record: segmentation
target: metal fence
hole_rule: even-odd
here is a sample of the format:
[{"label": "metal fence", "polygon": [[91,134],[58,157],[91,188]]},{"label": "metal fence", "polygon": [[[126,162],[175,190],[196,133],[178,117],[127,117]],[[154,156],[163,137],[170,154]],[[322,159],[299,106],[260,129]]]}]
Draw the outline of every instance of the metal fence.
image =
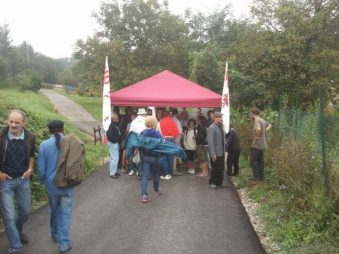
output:
[{"label": "metal fence", "polygon": [[323,93],[319,92],[319,102],[315,109],[311,112],[306,112],[296,108],[294,109],[279,109],[275,119],[275,128],[278,134],[282,138],[288,138],[301,139],[305,140],[311,144],[316,154],[321,158],[322,164],[322,171],[324,178],[325,185],[328,185],[329,169],[337,175],[339,175],[339,167],[338,163],[339,153],[339,116],[337,112],[327,112],[326,113]]}]

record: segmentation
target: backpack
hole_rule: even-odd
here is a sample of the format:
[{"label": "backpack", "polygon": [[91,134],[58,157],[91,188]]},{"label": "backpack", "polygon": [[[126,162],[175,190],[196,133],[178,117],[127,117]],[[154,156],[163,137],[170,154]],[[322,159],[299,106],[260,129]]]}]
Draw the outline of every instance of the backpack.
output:
[{"label": "backpack", "polygon": [[55,177],[54,182],[58,187],[72,187],[80,184],[84,178],[85,164],[85,148],[84,144],[80,138],[73,134],[68,134],[70,135],[65,135],[61,143],[57,169],[57,173]]}]

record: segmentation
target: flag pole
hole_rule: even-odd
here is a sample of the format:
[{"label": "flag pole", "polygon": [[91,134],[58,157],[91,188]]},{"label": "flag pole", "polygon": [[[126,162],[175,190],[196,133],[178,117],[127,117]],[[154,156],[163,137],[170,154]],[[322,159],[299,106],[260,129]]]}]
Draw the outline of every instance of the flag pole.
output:
[{"label": "flag pole", "polygon": [[228,64],[226,61],[225,69],[224,82],[222,95],[221,102],[221,112],[223,115],[223,122],[224,130],[226,134],[229,132],[230,118],[230,97],[229,93],[228,74]]},{"label": "flag pole", "polygon": [[[103,95],[102,114],[102,124],[104,132],[102,143],[104,144],[108,144],[106,133],[111,123],[111,107],[110,88],[109,68],[108,63],[108,58],[106,55],[105,64],[104,76],[103,89]],[[103,163],[104,165],[104,160],[105,152],[104,150],[102,155],[103,159]]]}]

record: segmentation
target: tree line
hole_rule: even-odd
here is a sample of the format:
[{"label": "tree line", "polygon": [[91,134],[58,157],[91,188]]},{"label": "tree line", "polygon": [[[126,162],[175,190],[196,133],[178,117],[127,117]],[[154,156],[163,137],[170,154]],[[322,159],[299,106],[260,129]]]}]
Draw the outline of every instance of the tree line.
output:
[{"label": "tree line", "polygon": [[[339,26],[338,17],[339,0],[254,0],[251,10],[251,18],[237,19],[233,16],[231,6],[227,5],[208,14],[193,12],[189,9],[181,16],[169,12],[168,1],[148,0],[112,0],[101,4],[98,12],[92,15],[101,27],[96,33],[84,40],[77,40],[72,63],[69,68],[58,69],[60,65],[46,64],[50,59],[38,54],[36,60],[43,68],[51,67],[54,71],[54,79],[61,70],[67,78],[63,82],[76,83],[84,93],[101,94],[105,55],[109,60],[111,88],[117,90],[166,69],[190,79],[218,93],[222,90],[225,62],[229,62],[229,75],[233,106],[240,107],[255,104],[259,106],[274,105],[278,101],[282,101],[286,106],[295,105],[305,108],[314,104],[320,86],[326,90],[329,100],[338,93],[339,45],[338,30]],[[1,40],[0,77],[3,81],[4,62],[8,64],[2,48],[7,45],[3,41],[4,27],[0,32]],[[21,53],[20,61],[21,65],[29,65],[25,54]],[[51,79],[53,72],[44,71],[43,80]],[[24,44],[14,49],[25,53],[28,46]],[[46,72],[51,74],[48,78]]]}]

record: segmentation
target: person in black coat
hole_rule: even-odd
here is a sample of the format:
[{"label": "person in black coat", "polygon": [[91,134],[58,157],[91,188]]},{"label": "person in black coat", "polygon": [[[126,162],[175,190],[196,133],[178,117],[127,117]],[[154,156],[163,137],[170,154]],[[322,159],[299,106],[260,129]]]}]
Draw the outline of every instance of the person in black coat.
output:
[{"label": "person in black coat", "polygon": [[229,132],[225,135],[225,150],[226,150],[228,154],[227,159],[227,175],[230,176],[237,176],[239,173],[239,159],[241,150],[240,147],[240,139],[234,128],[230,128]]},{"label": "person in black coat", "polygon": [[119,173],[117,173],[119,158],[119,145],[121,144],[122,138],[118,125],[119,117],[117,114],[113,114],[111,123],[106,133],[108,141],[109,141],[110,164],[109,166],[110,170],[110,177],[114,179],[118,179]]}]

